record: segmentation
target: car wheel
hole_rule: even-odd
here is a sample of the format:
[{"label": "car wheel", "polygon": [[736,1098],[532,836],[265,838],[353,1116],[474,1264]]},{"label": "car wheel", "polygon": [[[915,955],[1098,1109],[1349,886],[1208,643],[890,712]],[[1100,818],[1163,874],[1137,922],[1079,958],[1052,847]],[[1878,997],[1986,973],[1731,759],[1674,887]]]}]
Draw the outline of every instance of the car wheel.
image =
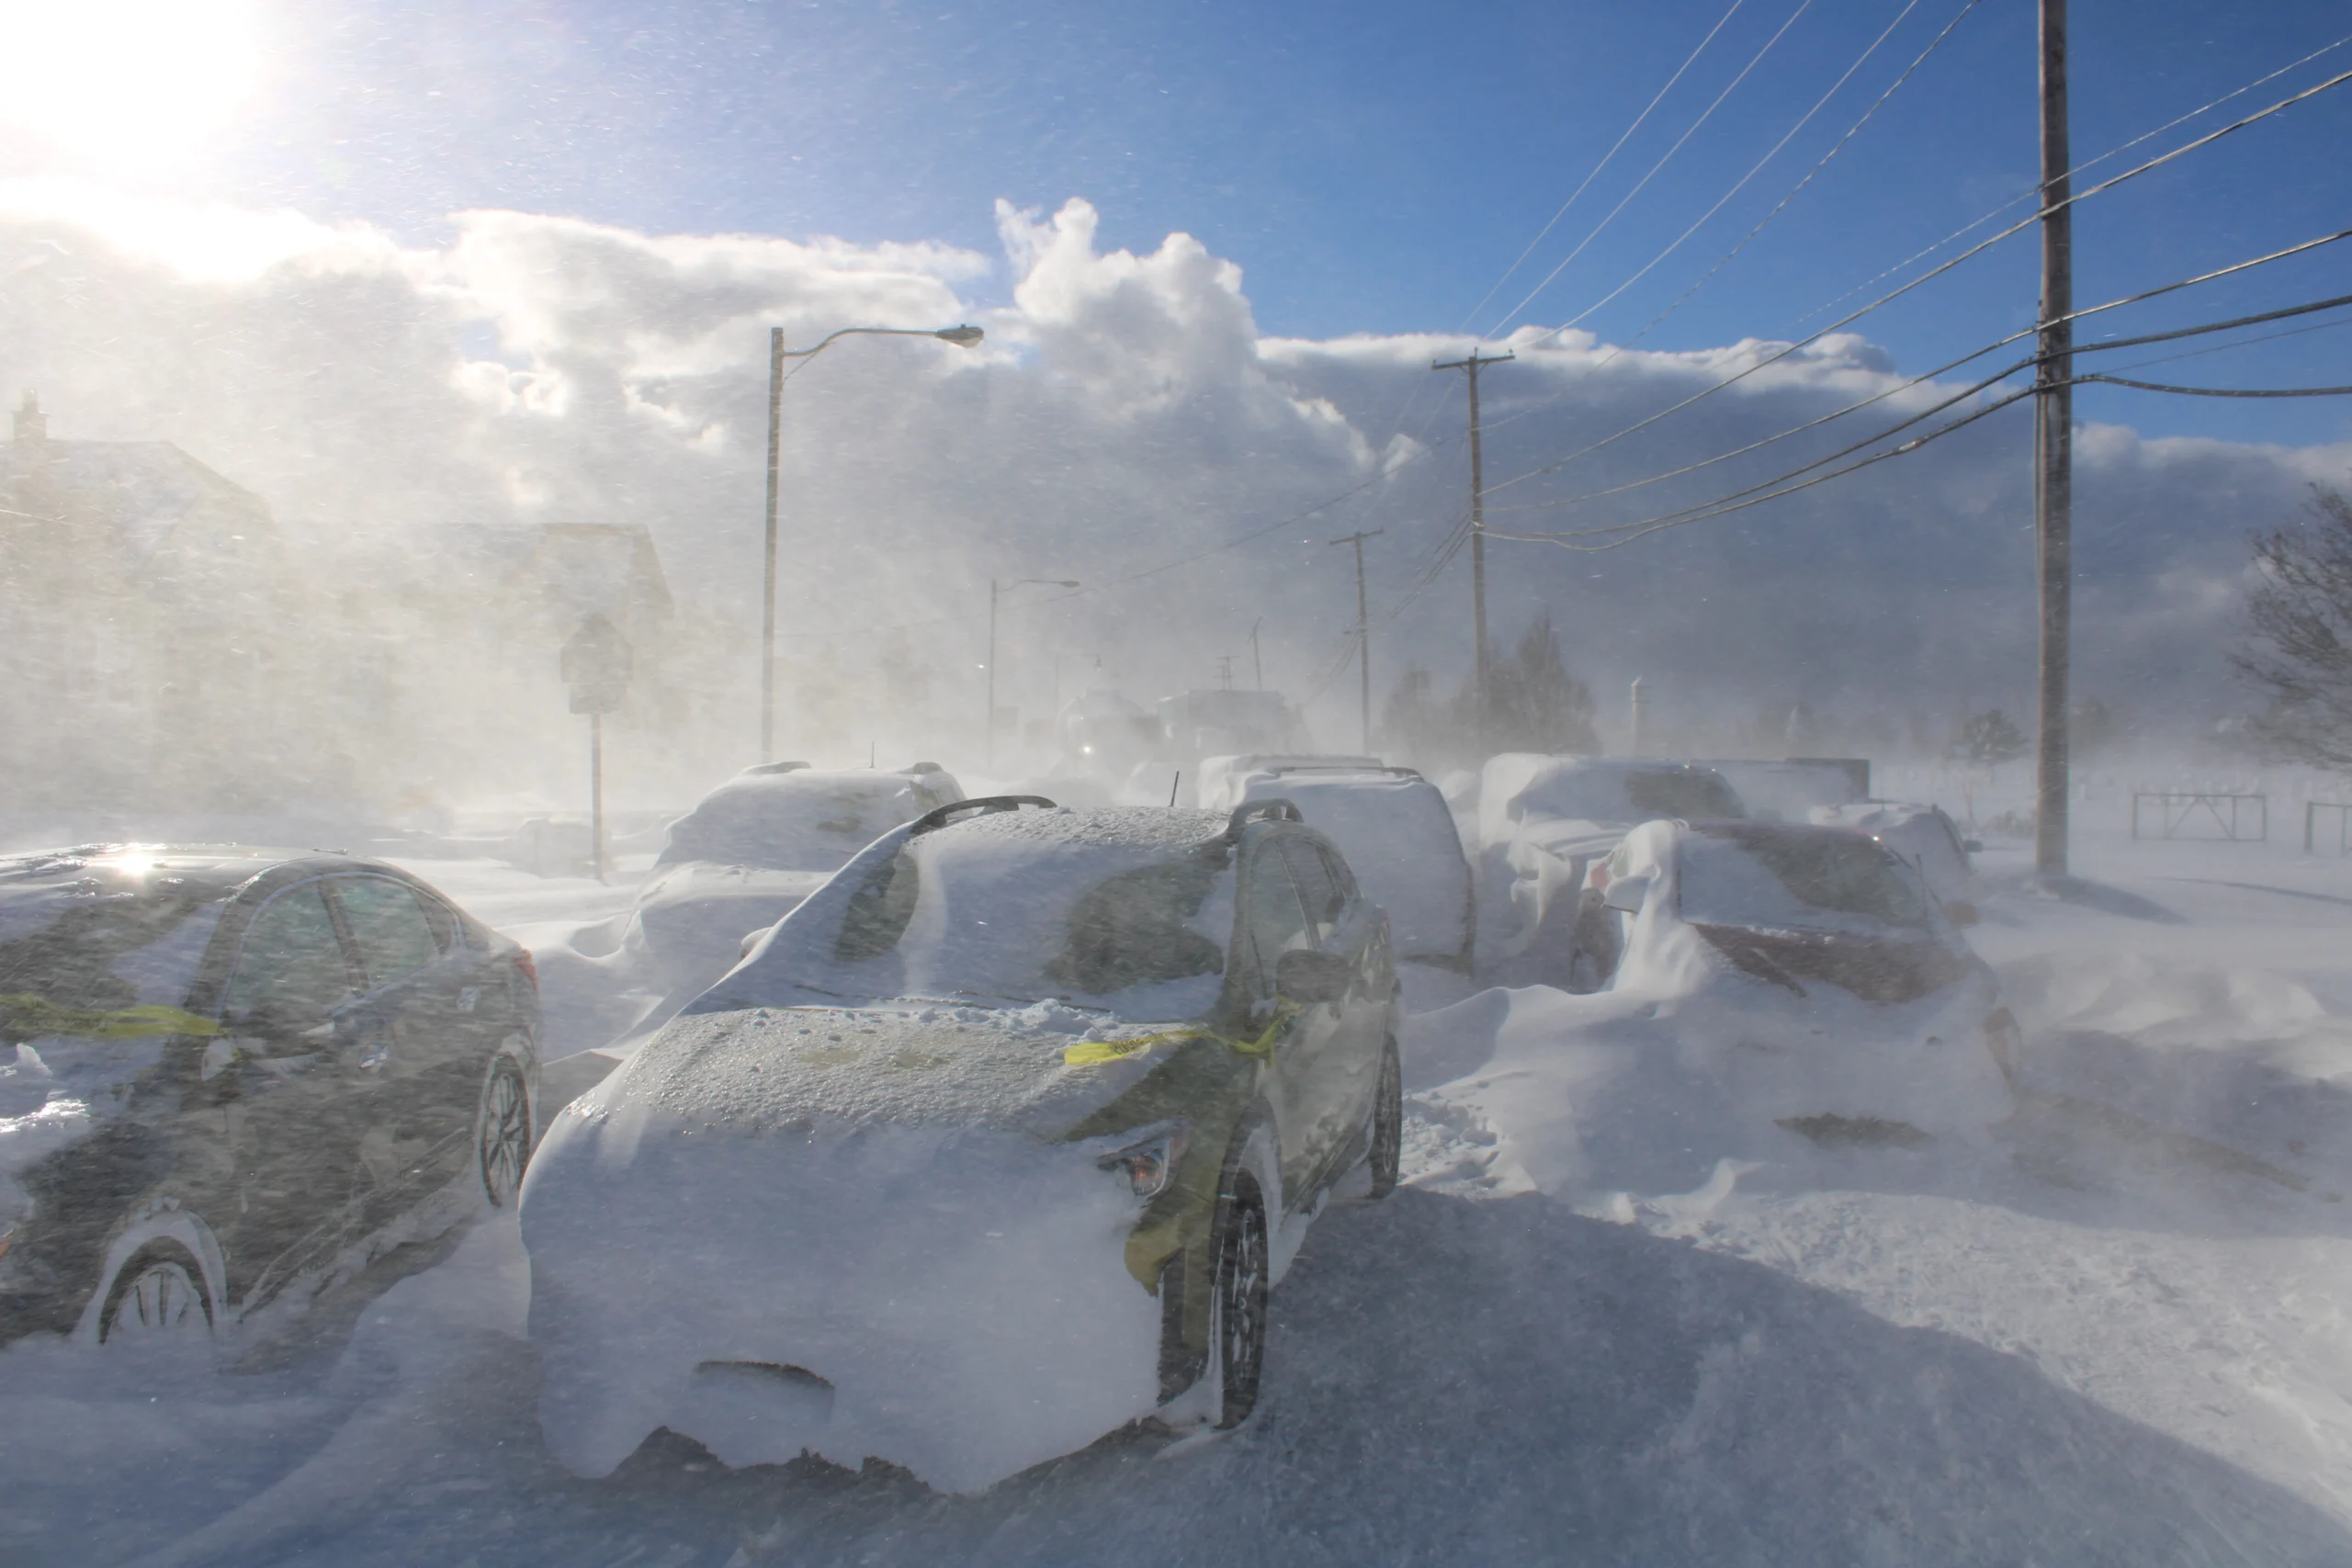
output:
[{"label": "car wheel", "polygon": [[1261,1372],[1267,1327],[1271,1249],[1265,1210],[1254,1179],[1239,1172],[1224,1204],[1224,1220],[1217,1235],[1210,1350],[1218,1380],[1216,1428],[1230,1429],[1244,1422],[1255,1407]]},{"label": "car wheel", "polygon": [[502,1056],[493,1067],[484,1087],[478,1120],[478,1164],[486,1195],[492,1207],[510,1208],[515,1200],[533,1147],[529,1094],[520,1067],[511,1059]]},{"label": "car wheel", "polygon": [[1385,1046],[1380,1077],[1374,1106],[1368,1158],[1371,1200],[1385,1198],[1396,1187],[1400,1176],[1404,1111],[1401,1084],[1401,1067],[1396,1046],[1392,1039]]},{"label": "car wheel", "polygon": [[195,1257],[176,1242],[158,1241],[141,1249],[119,1271],[110,1286],[97,1331],[101,1343],[194,1345],[209,1339],[214,1326],[201,1266]]}]

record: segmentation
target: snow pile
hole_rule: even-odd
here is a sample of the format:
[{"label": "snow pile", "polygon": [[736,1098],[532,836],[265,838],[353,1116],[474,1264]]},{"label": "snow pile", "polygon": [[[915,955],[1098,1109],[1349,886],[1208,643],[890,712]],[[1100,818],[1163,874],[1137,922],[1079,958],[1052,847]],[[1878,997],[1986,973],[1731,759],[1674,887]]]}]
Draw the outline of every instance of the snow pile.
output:
[{"label": "snow pile", "polygon": [[2329,1015],[2309,989],[2281,976],[2255,969],[2154,963],[2139,954],[2072,954],[2021,959],[2002,966],[2003,988],[2033,1042],[2024,1062],[2028,1086],[2112,1107],[2155,1127],[2212,1141],[2293,1177],[2340,1192],[2352,1189],[2352,1021]]}]

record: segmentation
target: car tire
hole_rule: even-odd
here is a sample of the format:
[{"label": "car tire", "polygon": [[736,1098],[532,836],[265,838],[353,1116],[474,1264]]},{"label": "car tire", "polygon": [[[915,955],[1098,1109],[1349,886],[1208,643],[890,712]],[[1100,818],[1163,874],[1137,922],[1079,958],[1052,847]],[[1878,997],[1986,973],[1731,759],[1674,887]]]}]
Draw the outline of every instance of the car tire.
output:
[{"label": "car tire", "polygon": [[1253,1177],[1240,1170],[1221,1202],[1215,1253],[1211,1310],[1210,1370],[1217,1379],[1215,1426],[1219,1430],[1232,1429],[1246,1421],[1255,1407],[1261,1378],[1268,1322],[1268,1299],[1272,1264],[1272,1240],[1264,1205]]},{"label": "car tire", "polygon": [[485,1080],[477,1122],[477,1165],[486,1197],[492,1208],[510,1209],[515,1201],[533,1148],[533,1131],[528,1085],[518,1064],[502,1054]]},{"label": "car tire", "polygon": [[1375,1201],[1385,1197],[1396,1189],[1400,1178],[1404,1113],[1399,1053],[1393,1039],[1385,1043],[1373,1114],[1367,1163],[1370,1179],[1368,1197]]},{"label": "car tire", "polygon": [[197,1345],[209,1342],[215,1328],[202,1263],[184,1246],[172,1240],[157,1240],[145,1246],[123,1265],[107,1286],[104,1306],[96,1325],[100,1343]]}]

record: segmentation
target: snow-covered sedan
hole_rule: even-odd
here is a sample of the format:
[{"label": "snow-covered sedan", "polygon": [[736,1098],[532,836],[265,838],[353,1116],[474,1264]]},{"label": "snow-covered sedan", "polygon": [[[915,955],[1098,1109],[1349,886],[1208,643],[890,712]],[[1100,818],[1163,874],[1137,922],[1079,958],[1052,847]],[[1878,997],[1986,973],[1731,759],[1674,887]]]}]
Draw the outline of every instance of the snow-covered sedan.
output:
[{"label": "snow-covered sedan", "polygon": [[741,958],[746,935],[775,923],[881,833],[962,798],[954,778],[933,763],[903,770],[812,770],[800,761],[749,767],[702,798],[690,812],[671,824],[653,872],[639,891],[633,919],[666,990],[691,997],[719,977]]},{"label": "snow-covered sedan", "polygon": [[93,1343],[165,1340],[201,1345],[239,1319],[346,1274],[391,1240],[445,1228],[482,1202],[512,1204],[531,1151],[538,1068],[537,979],[528,955],[398,869],[334,854],[232,847],[106,845],[0,859],[0,1036],[11,1059],[0,1063],[0,1342],[45,1331]]},{"label": "snow-covered sedan", "polygon": [[1143,807],[1070,811],[1026,795],[963,802],[885,834],[770,932],[738,968],[559,1118],[534,1164],[522,1208],[532,1273],[530,1331],[543,1363],[542,1428],[556,1457],[583,1475],[608,1473],[660,1427],[695,1438],[729,1465],[787,1461],[808,1450],[850,1467],[880,1456],[947,1490],[976,1490],[1141,1417],[1229,1427],[1253,1407],[1267,1328],[1266,1299],[1329,1195],[1385,1193],[1396,1179],[1401,1124],[1396,986],[1384,913],[1359,894],[1342,858],[1283,801],[1256,802],[1231,815]]},{"label": "snow-covered sedan", "polygon": [[1694,1051],[1711,1055],[1710,1070],[1736,1088],[1729,1097],[1817,1145],[1922,1146],[1942,1134],[1975,1134],[2008,1114],[2019,1034],[1989,967],[1976,956],[1909,863],[1861,832],[1828,826],[1660,820],[1640,826],[1590,871],[1577,937],[1579,966],[1606,988],[1652,996],[1673,1033]]}]

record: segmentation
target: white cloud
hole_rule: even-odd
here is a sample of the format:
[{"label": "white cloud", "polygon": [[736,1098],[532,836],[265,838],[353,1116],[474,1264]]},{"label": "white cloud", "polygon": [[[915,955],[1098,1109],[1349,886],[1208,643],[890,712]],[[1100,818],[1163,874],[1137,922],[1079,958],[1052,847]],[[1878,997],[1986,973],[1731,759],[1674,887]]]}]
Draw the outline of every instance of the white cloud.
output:
[{"label": "white cloud", "polygon": [[[1326,673],[1353,617],[1353,580],[1325,539],[1365,526],[1388,530],[1368,553],[1377,603],[1393,601],[1464,503],[1460,378],[1428,368],[1469,345],[1442,333],[1311,341],[1260,337],[1237,265],[1178,233],[1147,254],[1100,249],[1093,209],[1073,200],[1050,216],[998,207],[1005,262],[928,243],[871,246],[741,235],[662,236],[523,212],[466,212],[447,247],[420,253],[367,230],[20,181],[0,187],[0,386],[39,388],[59,436],[172,440],[263,495],[299,529],[432,570],[452,523],[645,522],[682,593],[725,626],[755,626],[770,325],[801,346],[837,326],[985,324],[989,341],[976,352],[916,339],[848,339],[797,373],[785,392],[782,497],[791,647],[857,665],[876,648],[858,626],[963,617],[907,634],[940,677],[932,700],[950,718],[980,701],[956,683],[978,662],[987,578],[1072,577],[1100,586],[1369,489],[1239,550],[1006,619],[1001,699],[1042,710],[1057,653],[1076,671],[1097,657],[1139,696],[1208,680],[1261,615],[1269,678],[1298,693]],[[1637,672],[1651,701],[1696,715],[1797,700],[1889,711],[2025,704],[2032,659],[2030,503],[2022,410],[1905,457],[1779,502],[1599,557],[1498,541],[1490,547],[1498,636],[1548,605],[1576,664],[1610,697]],[[1773,351],[1759,340],[1688,354],[1620,352],[1584,333],[1513,337],[1517,360],[1483,377],[1498,527],[1583,527],[1661,513],[1756,481],[1941,395],[1924,388],[1812,435],[1680,479],[1547,511],[1500,509],[1612,488],[1745,444],[1894,384],[1894,357],[1862,337],[1841,333],[1539,481],[1504,482],[1633,423]],[[2311,480],[2345,476],[2352,452],[2162,440],[2092,426],[2081,439],[2082,683],[2143,706],[2224,701],[2218,650],[2246,530],[2291,513]],[[1468,665],[1465,566],[1461,562],[1379,636],[1374,679],[1384,688],[1410,659],[1455,673]],[[967,291],[1008,266],[1012,304],[984,310]],[[713,688],[744,689],[748,662],[712,671]],[[1351,737],[1335,695],[1327,728]]]}]

